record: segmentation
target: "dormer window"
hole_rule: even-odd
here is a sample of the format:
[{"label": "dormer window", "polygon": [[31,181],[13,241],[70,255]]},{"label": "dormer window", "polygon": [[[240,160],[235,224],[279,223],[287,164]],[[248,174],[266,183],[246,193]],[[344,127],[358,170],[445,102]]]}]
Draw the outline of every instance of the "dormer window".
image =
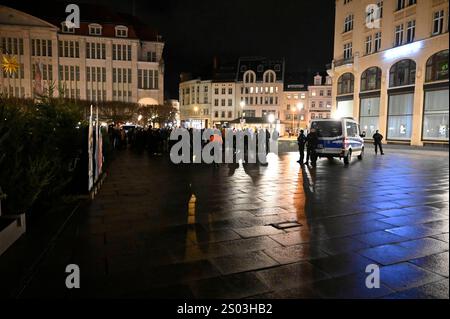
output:
[{"label": "dormer window", "polygon": [[98,24],[90,24],[89,27],[89,35],[101,35],[102,33],[102,26]]},{"label": "dormer window", "polygon": [[65,21],[61,23],[61,29],[63,33],[74,33],[75,29],[73,28],[69,28],[66,21]]},{"label": "dormer window", "polygon": [[117,37],[128,37],[128,28],[125,26],[116,26],[115,30],[116,36]]}]

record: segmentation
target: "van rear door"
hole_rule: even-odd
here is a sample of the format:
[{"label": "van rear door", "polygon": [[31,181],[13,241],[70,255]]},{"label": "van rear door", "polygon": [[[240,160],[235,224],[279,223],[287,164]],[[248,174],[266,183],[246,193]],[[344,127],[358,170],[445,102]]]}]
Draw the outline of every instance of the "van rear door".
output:
[{"label": "van rear door", "polygon": [[341,152],[343,145],[342,138],[343,140],[343,128],[342,121],[338,120],[326,120],[324,121],[313,121],[311,124],[311,128],[315,128],[317,132],[319,139],[319,143],[317,148],[319,153],[330,154],[336,154]]}]

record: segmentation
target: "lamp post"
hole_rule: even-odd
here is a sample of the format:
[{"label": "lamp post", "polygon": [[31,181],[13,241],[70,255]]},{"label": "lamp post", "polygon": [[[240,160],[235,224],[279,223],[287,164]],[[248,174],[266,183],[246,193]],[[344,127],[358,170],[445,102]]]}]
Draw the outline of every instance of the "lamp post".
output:
[{"label": "lamp post", "polygon": [[275,118],[274,114],[272,113],[271,112],[268,116],[268,120],[270,124],[269,129],[271,133],[272,130],[272,123],[274,122]]},{"label": "lamp post", "polygon": [[299,120],[298,122],[300,127],[300,111],[304,109],[303,108],[304,106],[302,102],[298,102],[297,105],[296,105],[299,112]]}]

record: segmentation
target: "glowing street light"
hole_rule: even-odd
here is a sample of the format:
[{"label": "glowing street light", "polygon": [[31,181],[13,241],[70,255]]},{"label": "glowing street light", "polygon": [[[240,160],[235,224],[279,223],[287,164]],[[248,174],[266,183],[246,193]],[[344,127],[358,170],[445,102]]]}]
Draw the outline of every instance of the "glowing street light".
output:
[{"label": "glowing street light", "polygon": [[268,120],[270,124],[270,130],[272,129],[272,125],[275,120],[275,115],[272,113],[271,112],[268,116]]},{"label": "glowing street light", "polygon": [[143,117],[141,114],[139,114],[138,119],[138,121],[141,121]]}]

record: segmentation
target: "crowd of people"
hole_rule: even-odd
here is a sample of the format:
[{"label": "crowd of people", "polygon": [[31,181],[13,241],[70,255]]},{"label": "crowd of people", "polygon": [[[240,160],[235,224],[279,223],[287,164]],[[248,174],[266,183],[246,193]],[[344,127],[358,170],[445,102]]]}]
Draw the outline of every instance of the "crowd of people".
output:
[{"label": "crowd of people", "polygon": [[108,128],[108,133],[111,144],[113,148],[118,150],[125,149],[129,147],[138,151],[148,150],[150,155],[160,155],[169,151],[169,139],[171,131],[171,128],[154,128],[150,126],[147,128],[136,126],[119,126],[110,125]]}]

